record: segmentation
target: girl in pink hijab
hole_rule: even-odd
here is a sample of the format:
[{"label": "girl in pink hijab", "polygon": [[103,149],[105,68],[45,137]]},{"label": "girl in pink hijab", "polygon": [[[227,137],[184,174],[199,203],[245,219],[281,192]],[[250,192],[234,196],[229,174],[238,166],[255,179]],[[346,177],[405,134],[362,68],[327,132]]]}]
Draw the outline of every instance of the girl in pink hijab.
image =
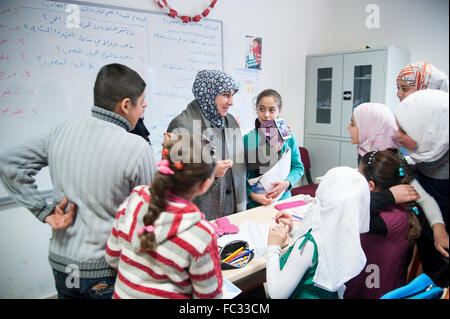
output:
[{"label": "girl in pink hijab", "polygon": [[[398,141],[396,136],[396,132],[398,129],[395,118],[388,107],[386,105],[378,103],[363,103],[354,109],[352,120],[354,120],[357,126],[352,126],[352,130],[356,127],[358,131],[358,135],[354,134],[351,132],[353,144],[358,144],[357,149],[358,155],[362,157],[369,152],[388,149],[398,149]],[[354,137],[358,139],[358,141],[354,141]]]}]

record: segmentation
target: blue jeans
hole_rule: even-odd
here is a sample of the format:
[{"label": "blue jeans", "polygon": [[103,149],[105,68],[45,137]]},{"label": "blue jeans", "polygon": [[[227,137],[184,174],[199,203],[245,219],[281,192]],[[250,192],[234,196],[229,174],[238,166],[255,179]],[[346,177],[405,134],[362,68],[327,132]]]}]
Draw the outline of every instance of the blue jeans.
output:
[{"label": "blue jeans", "polygon": [[75,284],[68,276],[70,275],[54,270],[53,271],[53,276],[54,274],[56,288],[58,295],[58,299],[111,299],[113,294],[116,277],[110,277],[87,279],[79,278],[79,286],[77,281]]}]

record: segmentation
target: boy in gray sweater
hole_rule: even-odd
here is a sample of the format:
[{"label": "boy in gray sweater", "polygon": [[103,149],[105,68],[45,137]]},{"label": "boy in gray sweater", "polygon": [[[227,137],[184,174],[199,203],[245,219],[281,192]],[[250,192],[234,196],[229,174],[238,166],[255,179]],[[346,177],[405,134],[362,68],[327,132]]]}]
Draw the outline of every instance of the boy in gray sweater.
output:
[{"label": "boy in gray sweater", "polygon": [[[117,208],[136,186],[150,184],[155,172],[155,162],[151,147],[139,136],[129,133],[143,115],[146,104],[144,94],[146,84],[139,74],[124,65],[111,64],[103,67],[98,73],[94,88],[94,105],[92,109],[91,116],[66,122],[52,129],[47,133],[8,150],[0,155],[0,181],[13,199],[28,209],[40,220],[49,224],[53,230],[49,248],[49,261],[53,271],[59,298],[108,298],[112,295],[116,272],[105,261],[105,245],[111,231]],[[49,205],[38,191],[33,176],[48,165],[54,189],[53,203]],[[71,204],[67,214],[62,213],[70,200]]]}]

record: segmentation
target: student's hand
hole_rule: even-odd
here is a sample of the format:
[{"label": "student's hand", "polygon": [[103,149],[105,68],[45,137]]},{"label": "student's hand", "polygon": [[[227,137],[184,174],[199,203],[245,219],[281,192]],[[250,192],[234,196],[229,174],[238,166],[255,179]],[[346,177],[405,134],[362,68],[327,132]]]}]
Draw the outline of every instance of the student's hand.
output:
[{"label": "student's hand", "polygon": [[268,196],[272,198],[276,198],[277,197],[281,194],[289,187],[290,183],[289,181],[285,180],[278,182],[273,182],[272,185],[276,187],[275,188],[268,192],[267,195]]},{"label": "student's hand", "polygon": [[414,187],[408,184],[398,184],[400,185],[396,185],[389,188],[395,200],[395,203],[398,204],[405,203],[417,200],[419,198],[419,194],[417,192],[414,188]]},{"label": "student's hand", "polygon": [[273,245],[277,246],[282,247],[286,246],[288,243],[288,235],[289,227],[283,224],[279,224],[275,226],[270,228],[269,231],[268,242],[268,246]]},{"label": "student's hand", "polygon": [[272,199],[265,194],[257,194],[252,192],[251,194],[250,192],[250,197],[256,202],[261,204],[265,206],[268,205],[270,205],[272,203]]},{"label": "student's hand", "polygon": [[224,160],[218,161],[216,162],[215,177],[224,177],[225,174],[227,170],[233,166],[233,161],[229,159],[230,160]]},{"label": "student's hand", "polygon": [[289,232],[292,231],[293,225],[292,218],[293,218],[291,214],[285,211],[280,211],[275,215],[275,219],[276,223],[284,224],[284,225],[288,226],[289,229],[288,230]]},{"label": "student's hand", "polygon": [[59,204],[57,204],[53,212],[45,218],[44,222],[48,224],[55,230],[62,230],[68,228],[72,224],[76,214],[77,210],[77,206],[73,203],[71,203],[69,209],[67,213],[64,212],[69,202],[66,196]]},{"label": "student's hand", "polygon": [[449,258],[449,252],[448,254],[449,246],[449,236],[447,232],[446,233],[445,225],[441,223],[437,223],[433,225],[433,229],[434,243],[435,247],[444,257]]}]

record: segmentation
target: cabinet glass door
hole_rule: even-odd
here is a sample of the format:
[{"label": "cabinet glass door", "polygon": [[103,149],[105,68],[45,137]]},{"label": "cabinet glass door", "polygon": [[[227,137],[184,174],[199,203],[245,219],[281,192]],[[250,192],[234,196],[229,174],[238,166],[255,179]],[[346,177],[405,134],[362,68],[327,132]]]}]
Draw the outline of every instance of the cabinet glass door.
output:
[{"label": "cabinet glass door", "polygon": [[354,74],[353,97],[353,108],[360,104],[365,103],[370,101],[371,91],[372,66],[373,65],[358,65],[354,67]]},{"label": "cabinet glass door", "polygon": [[330,67],[326,68],[318,68],[317,73],[317,84],[316,119],[316,123],[327,124],[331,124],[331,110],[332,88],[332,73],[333,69]]},{"label": "cabinet glass door", "polygon": [[351,118],[352,114],[354,108],[362,103],[371,102],[383,103],[385,87],[384,81],[385,75],[385,68],[384,64],[386,51],[373,51],[371,52],[365,52],[344,54],[343,94],[342,107],[342,115],[341,136],[346,137],[350,137],[347,128]]},{"label": "cabinet glass door", "polygon": [[339,95],[342,84],[342,55],[333,55],[329,56],[307,57],[307,73],[305,119],[305,134],[330,135],[339,135],[340,130],[341,100]]}]

